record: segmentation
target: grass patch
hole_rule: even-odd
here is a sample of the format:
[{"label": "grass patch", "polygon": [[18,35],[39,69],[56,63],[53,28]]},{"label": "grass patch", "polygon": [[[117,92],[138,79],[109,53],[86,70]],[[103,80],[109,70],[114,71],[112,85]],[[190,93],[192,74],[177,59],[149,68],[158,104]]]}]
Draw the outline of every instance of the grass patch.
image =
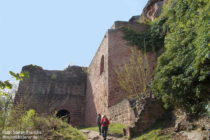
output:
[{"label": "grass patch", "polygon": [[161,134],[161,129],[159,128],[160,129],[156,129],[152,130],[145,134],[141,136],[135,138],[132,140],[173,140],[170,135],[165,135]]},{"label": "grass patch", "polygon": [[123,135],[123,128],[127,128],[126,127],[124,124],[114,123],[112,124],[110,124],[109,131],[109,133],[114,135],[115,134],[119,135]]},{"label": "grass patch", "polygon": [[169,111],[165,113],[162,118],[157,121],[152,127],[147,130],[141,135],[137,135],[133,140],[173,140],[172,136],[170,132],[170,128],[173,126],[174,126],[172,119],[171,120],[172,115],[170,111]]}]

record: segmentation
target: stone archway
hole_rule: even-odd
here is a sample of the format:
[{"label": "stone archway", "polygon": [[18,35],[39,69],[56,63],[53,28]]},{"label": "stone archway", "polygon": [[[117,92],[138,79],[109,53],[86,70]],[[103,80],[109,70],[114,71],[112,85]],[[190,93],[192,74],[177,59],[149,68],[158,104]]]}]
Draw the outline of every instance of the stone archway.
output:
[{"label": "stone archway", "polygon": [[70,112],[69,111],[65,109],[63,109],[59,110],[56,114],[56,117],[60,118],[68,123],[70,123]]}]

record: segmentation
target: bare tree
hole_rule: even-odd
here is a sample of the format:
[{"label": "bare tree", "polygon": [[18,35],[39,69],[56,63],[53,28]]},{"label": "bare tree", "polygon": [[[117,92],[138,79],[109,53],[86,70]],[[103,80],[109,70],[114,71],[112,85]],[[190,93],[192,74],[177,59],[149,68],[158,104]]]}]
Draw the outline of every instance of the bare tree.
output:
[{"label": "bare tree", "polygon": [[146,52],[142,52],[139,50],[135,48],[133,49],[129,60],[128,63],[124,64],[124,65],[119,67],[116,71],[118,80],[118,84],[121,89],[125,91],[128,95],[129,96],[137,96],[140,98],[144,96],[147,96],[149,84],[150,76],[150,72],[148,60]]}]

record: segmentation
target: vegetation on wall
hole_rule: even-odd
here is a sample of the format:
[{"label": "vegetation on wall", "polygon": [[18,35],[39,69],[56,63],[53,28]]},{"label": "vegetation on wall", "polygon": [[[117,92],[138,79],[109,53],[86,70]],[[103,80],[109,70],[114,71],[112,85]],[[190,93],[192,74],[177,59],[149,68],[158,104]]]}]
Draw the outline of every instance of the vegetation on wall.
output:
[{"label": "vegetation on wall", "polygon": [[163,48],[164,44],[164,39],[166,31],[166,30],[163,25],[166,20],[164,19],[161,20],[157,22],[154,22],[150,24],[149,29],[143,32],[138,32],[134,30],[127,28],[122,28],[122,30],[124,33],[124,39],[128,41],[131,45],[135,45],[136,46],[141,50],[148,52],[150,51],[155,52],[156,52],[162,48]]},{"label": "vegetation on wall", "polygon": [[164,22],[164,27],[167,27],[167,33],[165,37],[164,47],[165,51],[158,59],[154,80],[152,83],[152,87],[155,95],[161,99],[165,105],[166,108],[172,107],[179,107],[184,109],[191,116],[199,116],[206,112],[206,108],[205,107],[210,99],[210,86],[209,88],[210,80],[210,43],[209,45],[210,37],[210,14],[209,16],[210,8],[210,2],[207,0],[170,0],[165,7],[164,11],[161,16],[158,20],[163,19],[167,19],[165,23]]}]

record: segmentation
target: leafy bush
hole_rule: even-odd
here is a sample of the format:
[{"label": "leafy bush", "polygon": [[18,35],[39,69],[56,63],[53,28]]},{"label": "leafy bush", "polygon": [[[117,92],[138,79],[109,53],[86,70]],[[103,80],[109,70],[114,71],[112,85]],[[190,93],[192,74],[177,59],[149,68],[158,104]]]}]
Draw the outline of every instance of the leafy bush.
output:
[{"label": "leafy bush", "polygon": [[156,96],[163,101],[165,108],[176,107],[184,109],[188,114],[189,116],[196,117],[206,113],[206,107],[207,103],[210,99],[210,86],[209,88],[210,80],[210,33],[210,16],[209,14],[210,4],[208,0],[169,0],[164,6],[163,12],[159,18],[152,22],[147,22],[151,27],[145,32],[137,32],[127,28],[123,28],[124,35],[124,39],[129,41],[130,44],[135,46],[144,51],[157,51],[164,46],[164,51],[158,59],[157,65],[153,82],[152,83],[152,89]]},{"label": "leafy bush", "polygon": [[200,116],[206,111],[205,107],[207,103],[210,99],[210,86],[209,88],[210,80],[210,33],[209,35],[210,27],[210,21],[209,23],[210,16],[209,14],[210,4],[208,0],[170,0],[167,6],[166,5],[163,13],[159,20],[162,19],[167,19],[164,25],[167,29],[167,35],[166,33],[164,48],[165,46],[165,52],[159,57],[155,75],[152,85],[154,93],[164,102],[166,108],[174,106],[182,108],[186,110],[190,116]]}]

